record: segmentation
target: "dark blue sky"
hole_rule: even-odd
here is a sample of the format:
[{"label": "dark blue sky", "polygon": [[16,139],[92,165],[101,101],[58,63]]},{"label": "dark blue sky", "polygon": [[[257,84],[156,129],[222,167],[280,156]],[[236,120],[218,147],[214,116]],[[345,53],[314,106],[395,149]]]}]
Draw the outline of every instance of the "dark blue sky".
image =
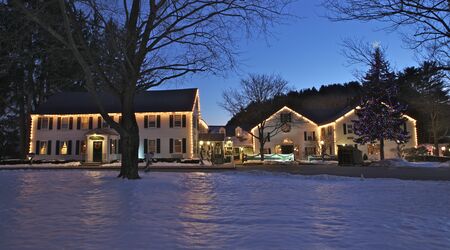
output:
[{"label": "dark blue sky", "polygon": [[218,105],[221,100],[221,94],[224,89],[237,87],[240,79],[248,73],[274,73],[279,74],[288,81],[293,89],[299,89],[335,83],[341,83],[355,80],[354,69],[365,70],[364,65],[349,66],[341,52],[341,44],[343,39],[350,38],[362,38],[369,42],[380,42],[383,47],[387,46],[387,58],[390,62],[393,69],[400,70],[407,66],[413,66],[418,64],[414,52],[407,48],[403,42],[399,33],[380,30],[387,25],[382,23],[344,22],[332,22],[322,16],[326,13],[325,9],[318,5],[318,1],[299,0],[292,8],[292,13],[303,18],[290,22],[289,24],[277,26],[273,30],[275,37],[271,37],[267,40],[255,38],[241,42],[239,49],[241,53],[238,59],[240,63],[238,72],[230,72],[227,77],[220,77],[208,75],[197,75],[183,79],[183,84],[178,81],[167,84],[160,88],[179,88],[198,87],[200,91],[200,96],[202,116],[208,124],[213,125],[225,124],[231,116]]}]

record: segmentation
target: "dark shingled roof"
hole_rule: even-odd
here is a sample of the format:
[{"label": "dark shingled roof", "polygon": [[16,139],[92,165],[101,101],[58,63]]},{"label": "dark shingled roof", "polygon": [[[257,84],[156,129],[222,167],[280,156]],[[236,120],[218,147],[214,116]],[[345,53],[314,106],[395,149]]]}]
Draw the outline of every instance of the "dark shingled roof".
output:
[{"label": "dark shingled roof", "polygon": [[[135,112],[165,112],[188,111],[192,111],[196,95],[198,89],[193,88],[191,89],[168,90],[148,91],[138,93],[135,98]],[[88,92],[62,92],[52,96],[44,103],[37,108],[34,114],[92,114],[99,113],[99,110],[92,97]],[[121,110],[119,99],[111,94],[103,93],[100,96],[101,101],[108,113],[119,113]]]},{"label": "dark shingled roof", "polygon": [[205,141],[224,141],[225,137],[225,135],[220,133],[200,133],[198,136],[198,140]]}]

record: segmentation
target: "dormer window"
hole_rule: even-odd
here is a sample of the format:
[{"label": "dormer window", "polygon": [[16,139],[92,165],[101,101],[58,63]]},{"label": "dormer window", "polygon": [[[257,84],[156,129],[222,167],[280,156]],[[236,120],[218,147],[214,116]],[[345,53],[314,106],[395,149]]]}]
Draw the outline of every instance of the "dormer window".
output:
[{"label": "dormer window", "polygon": [[226,134],[226,132],[225,128],[221,127],[219,130],[219,133],[222,134]]},{"label": "dormer window", "polygon": [[236,127],[235,132],[236,137],[241,137],[242,135],[242,129],[240,127]]},{"label": "dormer window", "polygon": [[282,123],[287,123],[292,121],[291,113],[281,113],[280,115],[280,119]]}]

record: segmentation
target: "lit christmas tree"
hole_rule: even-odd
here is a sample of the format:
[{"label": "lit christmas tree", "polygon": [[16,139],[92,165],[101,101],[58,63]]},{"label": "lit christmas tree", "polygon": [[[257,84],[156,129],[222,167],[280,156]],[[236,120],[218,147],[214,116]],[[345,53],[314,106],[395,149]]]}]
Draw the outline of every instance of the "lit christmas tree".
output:
[{"label": "lit christmas tree", "polygon": [[370,69],[364,78],[363,85],[365,92],[360,108],[356,110],[356,114],[359,120],[353,120],[355,133],[358,137],[353,141],[363,144],[380,142],[380,159],[384,160],[384,140],[391,140],[400,144],[405,143],[409,140],[408,134],[404,128],[406,119],[402,117],[407,107],[398,102],[397,97],[397,87],[395,84],[395,74],[390,71],[388,62],[384,58],[380,48],[375,48],[373,55],[373,62]]}]

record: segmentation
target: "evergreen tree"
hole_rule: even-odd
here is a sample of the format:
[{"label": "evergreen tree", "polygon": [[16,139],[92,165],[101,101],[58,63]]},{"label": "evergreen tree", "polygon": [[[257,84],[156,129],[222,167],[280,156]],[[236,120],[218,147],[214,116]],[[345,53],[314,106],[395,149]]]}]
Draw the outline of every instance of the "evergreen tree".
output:
[{"label": "evergreen tree", "polygon": [[375,48],[372,54],[372,61],[370,69],[363,79],[363,86],[364,92],[361,105],[356,111],[358,119],[353,121],[354,125],[355,133],[358,137],[354,141],[362,144],[380,142],[380,159],[384,160],[384,140],[393,140],[400,144],[408,141],[409,137],[407,133],[402,127],[406,120],[402,116],[407,107],[399,102],[397,97],[398,91],[395,81],[395,75],[390,69],[389,64],[385,59],[383,54],[380,48]]}]

